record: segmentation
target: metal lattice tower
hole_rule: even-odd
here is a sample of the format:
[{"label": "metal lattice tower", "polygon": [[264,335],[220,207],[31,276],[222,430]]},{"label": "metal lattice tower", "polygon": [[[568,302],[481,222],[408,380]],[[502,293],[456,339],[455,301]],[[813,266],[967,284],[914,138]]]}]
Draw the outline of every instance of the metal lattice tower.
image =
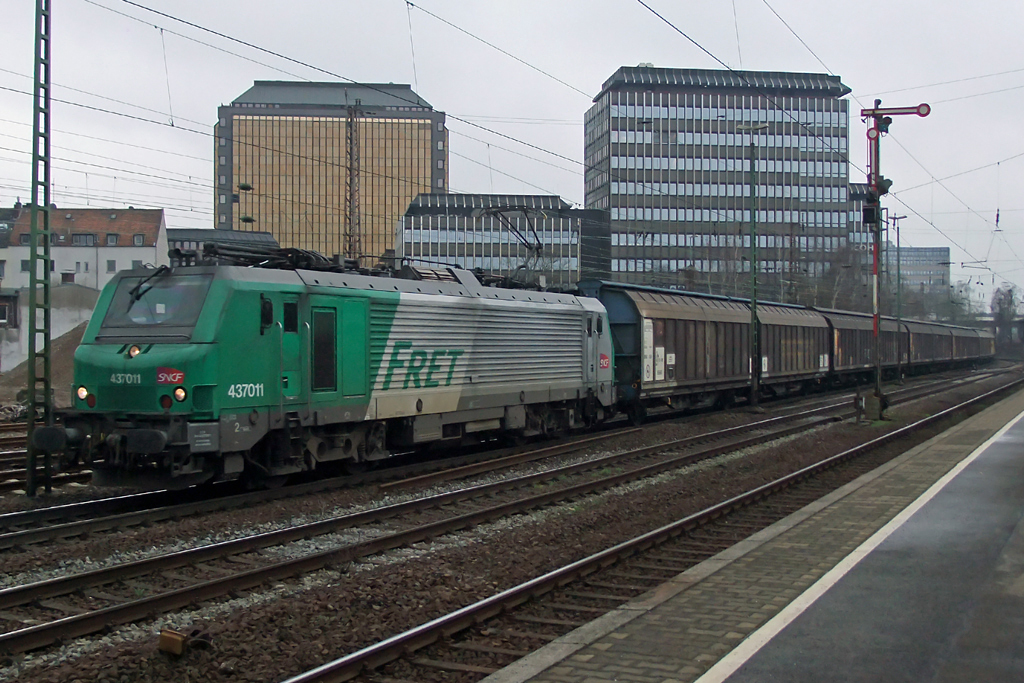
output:
[{"label": "metal lattice tower", "polygon": [[[28,384],[28,415],[27,496],[34,496],[36,492],[36,450],[33,444],[33,436],[37,422],[52,426],[53,418],[51,399],[51,288],[50,283],[51,261],[50,203],[51,173],[51,79],[51,29],[50,0],[36,0],[36,26],[33,115],[32,188],[29,299]],[[44,476],[46,491],[50,493],[50,454],[46,453]]]},{"label": "metal lattice tower", "polygon": [[347,164],[348,172],[346,180],[347,204],[346,238],[345,243],[346,257],[350,259],[359,259],[362,254],[359,194],[360,169],[359,130],[358,121],[361,115],[360,106],[361,102],[357,99],[354,106],[348,107],[346,121]]}]

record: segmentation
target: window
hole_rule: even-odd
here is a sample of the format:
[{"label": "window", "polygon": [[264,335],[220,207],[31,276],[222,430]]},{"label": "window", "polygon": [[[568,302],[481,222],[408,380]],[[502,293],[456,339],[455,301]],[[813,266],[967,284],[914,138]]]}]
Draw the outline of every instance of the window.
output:
[{"label": "window", "polygon": [[335,391],[337,387],[337,377],[335,347],[337,336],[335,311],[321,309],[313,311],[312,340],[312,387],[314,391]]},{"label": "window", "polygon": [[283,308],[283,332],[298,332],[299,328],[298,317],[298,304],[295,302],[285,302]]},{"label": "window", "polygon": [[437,143],[437,147],[438,151],[442,151],[443,149],[443,141],[438,141]]},{"label": "window", "polygon": [[437,168],[439,169],[443,169],[443,160],[439,159],[437,161]]},{"label": "window", "polygon": [[224,194],[220,194],[219,197],[219,203],[222,204],[226,204],[226,195]]},{"label": "window", "polygon": [[134,246],[144,246],[145,240],[145,236],[141,234],[137,234],[133,236],[133,242]]},{"label": "window", "polygon": [[84,272],[88,273],[89,271],[89,262],[83,262],[84,264]]},{"label": "window", "polygon": [[0,260],[0,279],[1,279],[5,276],[6,264],[6,260]]},{"label": "window", "polygon": [[106,246],[116,246],[118,242],[118,234],[111,234],[109,232],[106,236]]},{"label": "window", "polygon": [[141,260],[133,260],[132,263],[132,269],[140,269],[144,266]]},{"label": "window", "polygon": [[112,273],[116,272],[116,260],[107,260],[106,265],[106,273]]},{"label": "window", "polygon": [[30,272],[30,260],[21,260],[21,272]]},{"label": "window", "polygon": [[61,273],[61,284],[74,284],[75,280],[75,273]]},{"label": "window", "polygon": [[20,245],[30,245],[31,241],[31,234],[25,233],[20,235],[19,240]]},{"label": "window", "polygon": [[91,234],[72,234],[72,246],[95,246],[95,235]]}]

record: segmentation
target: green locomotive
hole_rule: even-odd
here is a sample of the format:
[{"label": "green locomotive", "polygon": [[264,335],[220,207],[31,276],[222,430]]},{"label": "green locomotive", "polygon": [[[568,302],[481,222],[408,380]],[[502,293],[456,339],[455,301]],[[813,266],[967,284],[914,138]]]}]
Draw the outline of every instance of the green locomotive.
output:
[{"label": "green locomotive", "polygon": [[367,463],[438,442],[458,443],[502,432],[526,436],[560,431],[603,420],[614,406],[612,344],[605,308],[595,299],[554,293],[483,286],[468,270],[408,271],[405,278],[356,273],[339,268],[319,270],[229,266],[194,266],[122,272],[104,288],[76,356],[72,409],[63,413],[61,426],[36,430],[37,446],[92,464],[95,482],[178,488],[205,482],[239,479],[269,480],[308,470],[328,461]]}]

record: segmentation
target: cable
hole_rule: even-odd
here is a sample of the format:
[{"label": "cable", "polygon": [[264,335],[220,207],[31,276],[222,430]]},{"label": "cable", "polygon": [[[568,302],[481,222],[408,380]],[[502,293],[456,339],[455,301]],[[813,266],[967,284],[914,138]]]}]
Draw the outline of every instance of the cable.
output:
[{"label": "cable", "polygon": [[[828,67],[807,44],[771,6],[767,0],[762,0],[764,3],[772,12],[801,43],[826,70],[829,74],[834,75]],[[936,182],[965,206],[970,207],[939,181],[935,177],[922,163],[913,156],[899,140],[892,136],[892,138],[895,142],[930,176],[931,176],[934,182]],[[927,222],[953,244],[969,255],[973,259],[977,260],[969,251],[940,230],[930,221]],[[1016,257],[1016,253],[1007,241],[1007,245]],[[863,107],[858,98],[854,97],[855,101]],[[903,205],[909,209],[909,206],[901,200],[899,200]],[[963,99],[967,99],[965,98],[953,98],[954,100]],[[1018,89],[1016,88],[1011,88],[1007,90]],[[643,5],[643,0],[639,0]],[[952,100],[943,100],[946,101],[954,101]],[[1024,261],[1020,262],[1024,265]],[[1024,87],[1024,86],[1017,86],[1020,87]]]},{"label": "cable", "polygon": [[[159,114],[166,115],[167,112],[120,100],[88,91],[57,83],[53,84],[58,88],[78,93],[141,110]],[[33,76],[6,69],[0,68],[0,71],[15,75],[27,79],[32,80]],[[178,117],[180,120],[199,125],[206,125],[204,122]],[[173,120],[173,114],[171,116]]]},{"label": "cable", "polygon": [[874,96],[891,94],[947,85],[977,80],[1004,75],[1024,72],[1024,68],[1005,71],[946,81],[898,89],[876,93]]},{"label": "cable", "polygon": [[590,99],[593,98],[590,94],[529,63],[499,47],[468,31],[429,11],[424,8],[418,6],[409,0],[406,0],[407,7],[412,7],[419,10],[450,27],[484,44],[527,67]]},{"label": "cable", "polygon": [[[126,146],[142,150],[149,151],[201,161],[209,163],[210,159],[206,157],[199,157],[172,151],[140,145],[136,143],[132,143],[106,138],[56,128],[51,131],[64,135],[70,135],[112,144]],[[13,120],[0,118],[0,123],[5,123],[28,127],[32,127],[32,124]]]},{"label": "cable", "polygon": [[933,178],[931,181],[900,190],[901,193],[904,193],[932,185],[941,180],[947,180],[964,175],[995,166],[1019,158],[1024,157],[1024,151],[1010,156],[997,161],[967,170],[946,176],[941,179],[937,179]]},{"label": "cable", "polygon": [[406,2],[409,32],[410,45],[412,62],[414,88],[419,91],[416,63],[415,49],[413,37],[413,30],[411,14],[412,3]]}]

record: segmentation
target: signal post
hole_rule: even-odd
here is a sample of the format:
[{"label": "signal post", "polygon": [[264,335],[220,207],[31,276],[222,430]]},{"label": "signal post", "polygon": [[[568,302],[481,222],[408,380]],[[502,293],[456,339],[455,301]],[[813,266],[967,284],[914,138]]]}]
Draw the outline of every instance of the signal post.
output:
[{"label": "signal post", "polygon": [[[875,372],[875,383],[874,400],[868,402],[867,411],[869,419],[880,418],[884,409],[884,397],[881,386],[880,309],[879,274],[880,246],[881,239],[880,198],[889,191],[893,181],[884,178],[880,171],[880,140],[882,135],[888,132],[893,116],[900,115],[914,115],[925,117],[929,115],[932,107],[925,103],[912,107],[881,108],[881,99],[876,99],[873,108],[860,110],[862,117],[871,119],[871,125],[867,131],[868,145],[868,183],[870,187],[869,196],[863,210],[863,224],[871,226],[873,237],[873,265],[872,269],[873,291],[873,329]],[[902,344],[898,342],[898,354],[902,357]],[[897,329],[897,341],[901,334]]]}]

